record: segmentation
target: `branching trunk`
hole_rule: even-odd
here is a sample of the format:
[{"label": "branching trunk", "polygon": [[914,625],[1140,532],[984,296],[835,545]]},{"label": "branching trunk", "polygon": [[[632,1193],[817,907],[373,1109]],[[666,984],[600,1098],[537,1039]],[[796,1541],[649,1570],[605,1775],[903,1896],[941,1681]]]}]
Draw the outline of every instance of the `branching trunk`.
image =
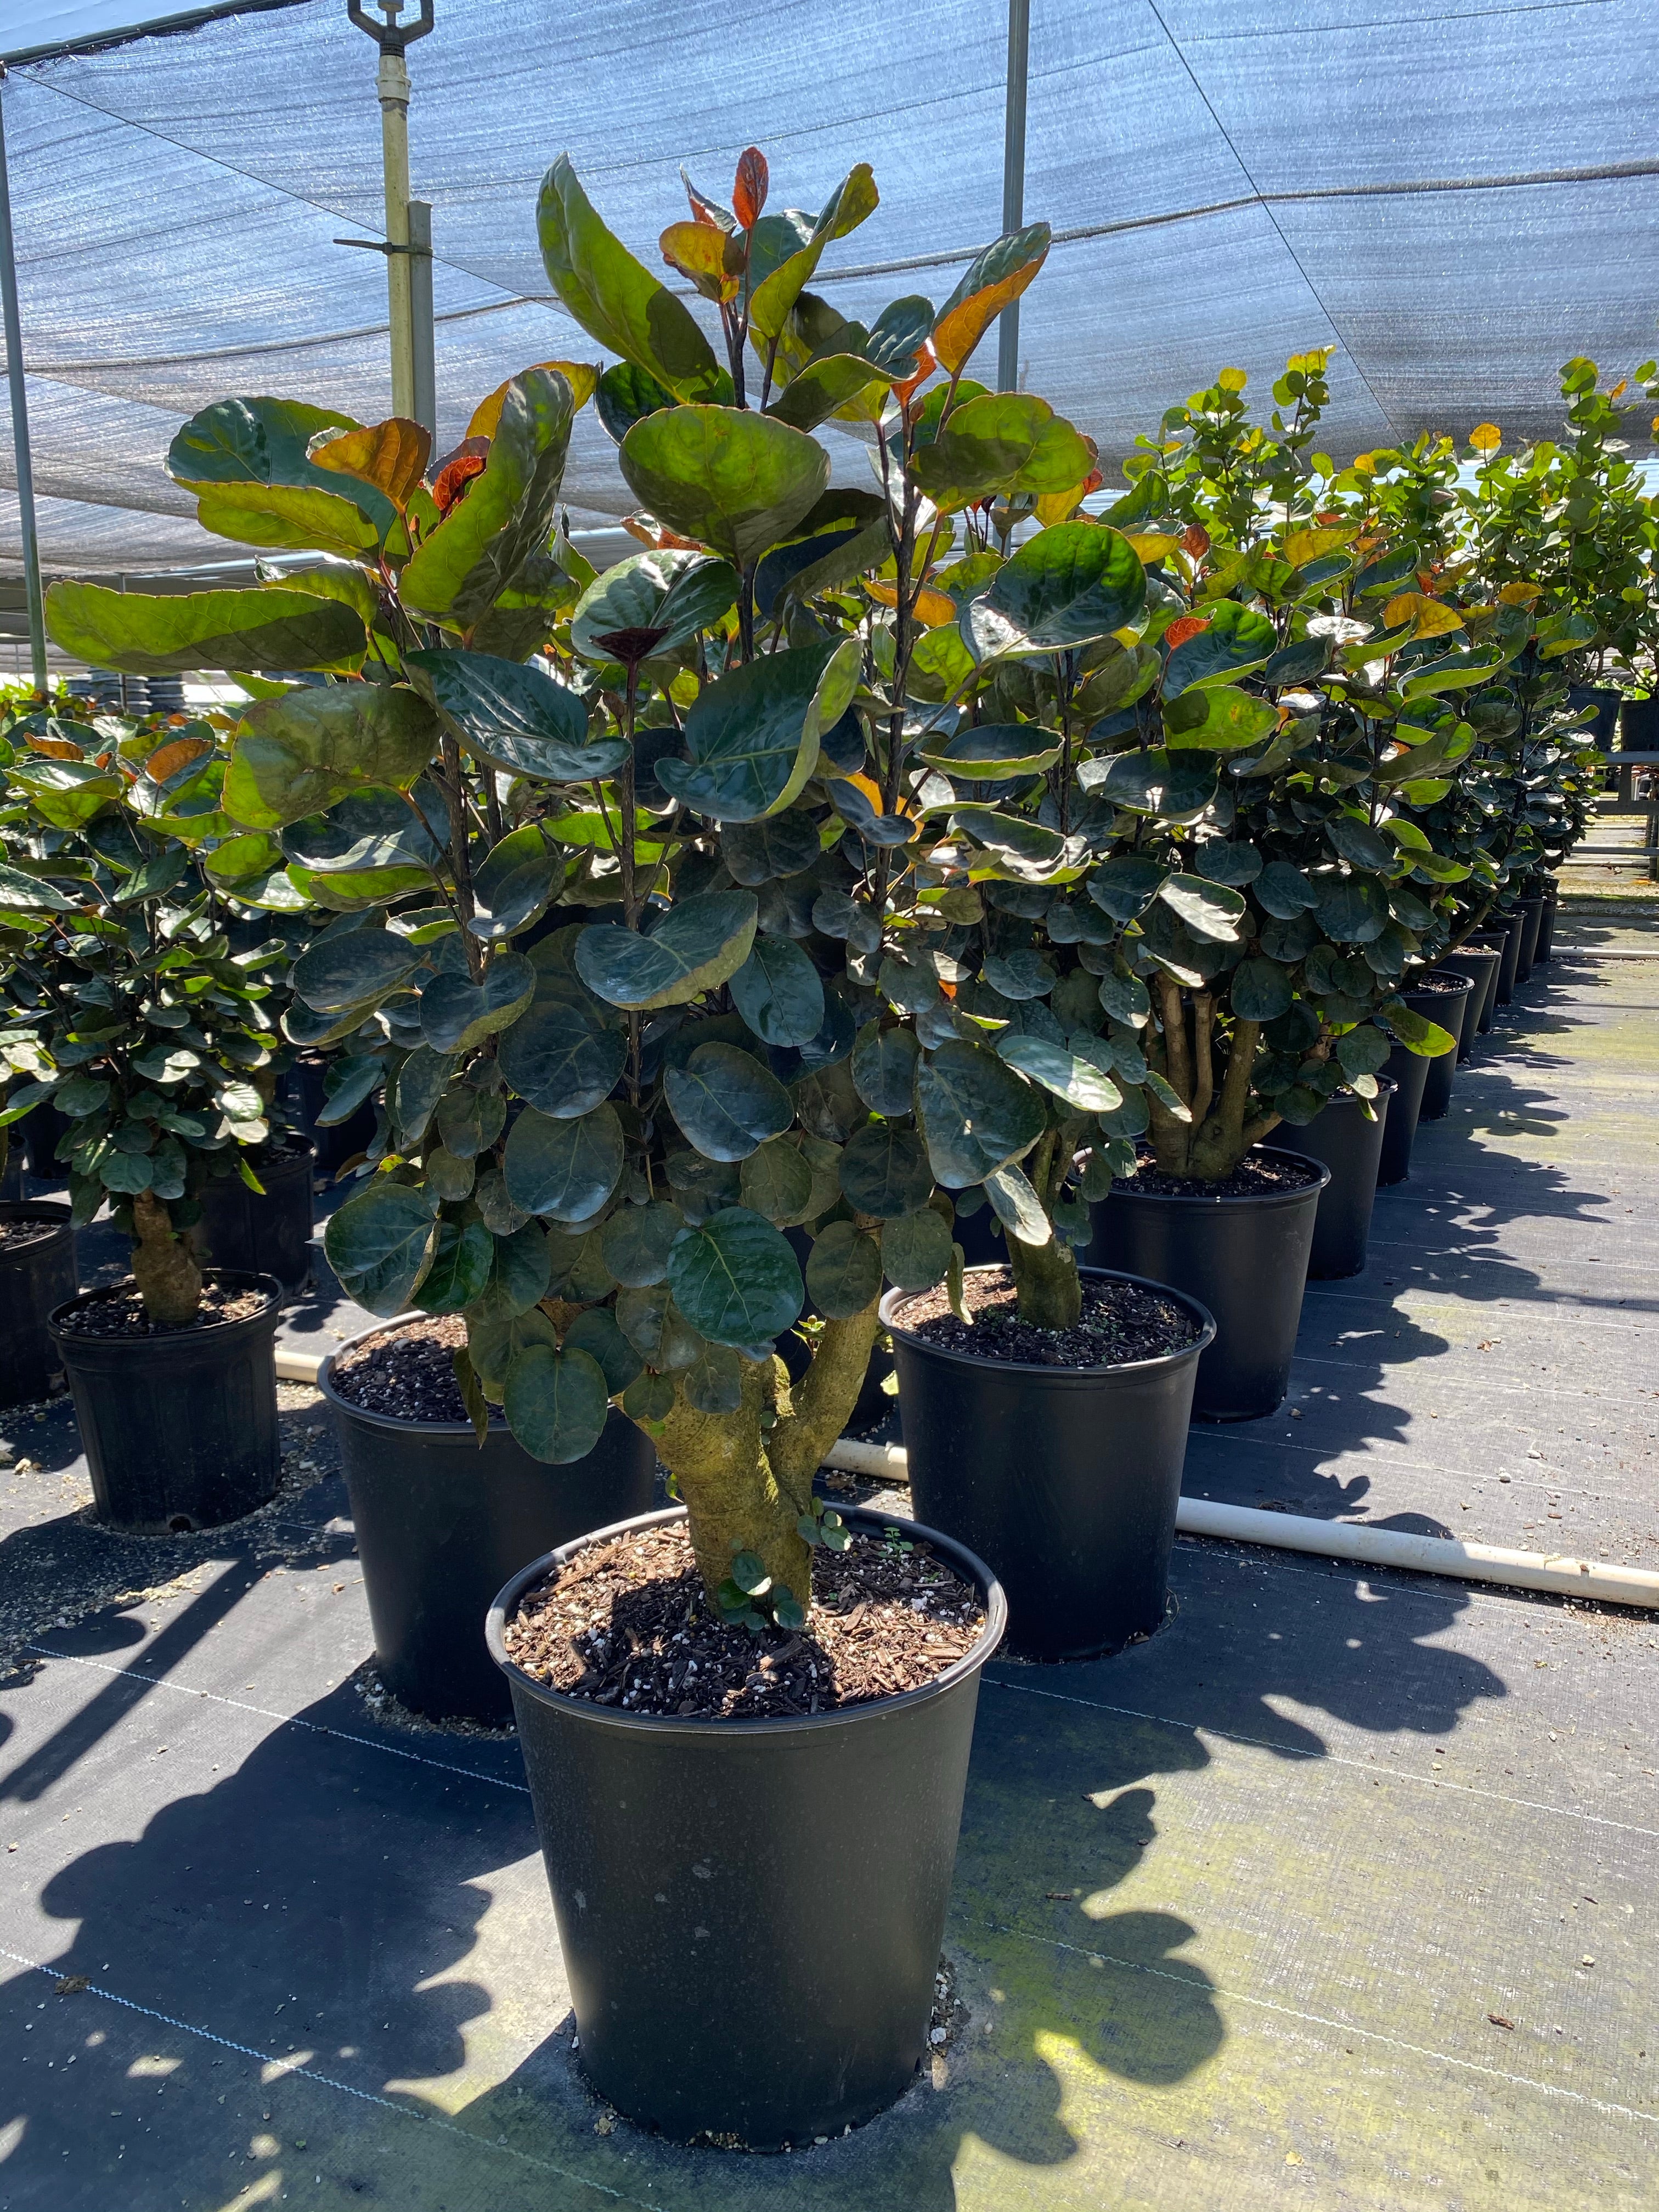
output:
[{"label": "branching trunk", "polygon": [[872,1301],[860,1314],[825,1323],[807,1374],[792,1389],[781,1360],[743,1364],[743,1402],[732,1413],[703,1414],[685,1403],[684,1376],[676,1378],[676,1403],[659,1430],[647,1430],[686,1506],[694,1555],[711,1601],[730,1576],[733,1555],[745,1550],[759,1558],[775,1586],[786,1587],[804,1607],[811,1601],[811,1551],[796,1523],[810,1508],[813,1480],[825,1453],[846,1426],[863,1384],[878,1328],[878,1301]]},{"label": "branching trunk", "polygon": [[1218,1093],[1215,1088],[1216,1001],[1209,993],[1195,993],[1189,1008],[1178,985],[1165,976],[1157,983],[1161,1034],[1149,1058],[1189,1112],[1186,1119],[1149,1094],[1151,1133],[1159,1171],[1210,1182],[1226,1176],[1253,1146],[1279,1125],[1279,1115],[1250,1112],[1252,1073],[1261,1039],[1261,1024],[1235,1018],[1226,1041],[1227,1065]]},{"label": "branching trunk", "polygon": [[136,1241],[132,1258],[133,1274],[148,1318],[156,1325],[176,1328],[186,1326],[198,1313],[202,1286],[201,1271],[188,1240],[174,1231],[167,1206],[149,1191],[137,1194],[132,1203]]}]

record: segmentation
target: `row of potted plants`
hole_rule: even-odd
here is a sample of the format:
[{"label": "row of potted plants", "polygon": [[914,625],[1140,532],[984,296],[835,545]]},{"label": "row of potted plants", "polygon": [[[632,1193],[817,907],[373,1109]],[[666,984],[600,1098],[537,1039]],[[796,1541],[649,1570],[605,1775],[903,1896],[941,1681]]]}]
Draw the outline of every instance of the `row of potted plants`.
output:
[{"label": "row of potted plants", "polygon": [[[1583,824],[1595,769],[1533,583],[1442,562],[1395,494],[1404,466],[1336,468],[1316,450],[1327,355],[1294,357],[1259,423],[1234,370],[1168,415],[1104,500],[1094,446],[1035,394],[990,392],[966,373],[987,331],[1042,267],[1045,225],[988,246],[942,306],[906,296],[861,325],[811,289],[823,255],[877,204],[863,167],[817,213],[767,212],[767,165],[751,149],[725,204],[694,190],[660,251],[708,305],[702,320],[607,230],[567,160],[549,171],[538,211],[550,283],[610,362],[541,363],[483,399],[453,454],[403,420],[364,426],[295,399],[226,399],[185,425],[168,460],[210,529],[325,560],[260,589],[161,598],[58,584],[47,611],[58,644],[99,666],[234,676],[246,711],[163,742],[33,716],[9,731],[0,913],[10,1000],[9,1119],[52,1104],[79,1218],[107,1202],[136,1239],[133,1285],[63,1305],[52,1321],[94,1460],[179,1461],[185,1421],[240,1510],[274,1481],[274,1278],[201,1267],[197,1209],[225,1170],[256,1182],[283,1051],[325,1053],[333,1119],[379,1102],[360,1185],[329,1220],[325,1250],[345,1291],[389,1323],[326,1362],[381,1664],[398,1693],[432,1715],[516,1713],[591,2077],[623,2111],[678,2132],[796,2142],[869,2117],[906,2087],[923,2051],[981,1668],[1004,1633],[1034,1656],[1098,1654],[1158,1626],[1188,1418],[1246,1419],[1279,1402],[1328,1169],[1295,1141],[1449,1079],[1476,975],[1499,973],[1479,937],[1536,896]],[[836,1509],[814,1479],[858,1405],[883,1332],[893,1342],[918,1522]],[[574,416],[591,404],[617,444],[641,552],[597,575],[568,539],[558,501]],[[136,1351],[150,1392],[106,1426],[89,1376]],[[237,946],[228,921],[306,914],[305,938]],[[833,484],[828,428],[865,445],[871,488]],[[166,1526],[173,1500],[146,1489],[128,1521]]]}]

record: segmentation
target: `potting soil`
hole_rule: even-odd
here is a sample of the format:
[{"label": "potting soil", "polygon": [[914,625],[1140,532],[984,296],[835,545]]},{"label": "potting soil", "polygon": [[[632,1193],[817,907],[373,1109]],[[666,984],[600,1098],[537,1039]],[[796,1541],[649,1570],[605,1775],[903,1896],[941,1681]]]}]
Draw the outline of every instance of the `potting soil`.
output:
[{"label": "potting soil", "polygon": [[897,1324],[930,1343],[973,1358],[1027,1364],[1079,1369],[1116,1366],[1159,1357],[1192,1342],[1200,1333],[1198,1324],[1177,1301],[1131,1283],[1084,1280],[1079,1322],[1065,1330],[1048,1330],[1019,1320],[1017,1292],[1008,1269],[992,1275],[981,1271],[968,1279],[967,1296],[972,1319],[966,1325],[953,1313],[943,1285],[907,1299],[897,1310]]}]

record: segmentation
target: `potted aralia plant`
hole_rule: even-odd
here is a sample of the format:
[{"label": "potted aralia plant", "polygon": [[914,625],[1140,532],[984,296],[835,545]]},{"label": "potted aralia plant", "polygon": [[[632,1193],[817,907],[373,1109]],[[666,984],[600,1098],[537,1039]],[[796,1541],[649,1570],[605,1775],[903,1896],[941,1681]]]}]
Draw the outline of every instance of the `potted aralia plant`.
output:
[{"label": "potted aralia plant", "polygon": [[[329,526],[337,553],[352,538],[373,585],[313,606],[362,680],[256,704],[233,744],[225,809],[255,831],[384,803],[387,860],[426,871],[412,908],[396,888],[326,933],[295,966],[295,1042],[380,1039],[363,1084],[387,1078],[387,1149],[329,1225],[326,1250],[349,1292],[388,1316],[415,1306],[459,1325],[452,1373],[481,1436],[495,1419],[555,1477],[600,1449],[615,1424],[666,1466],[681,1505],[558,1548],[510,1580],[492,1617],[491,1644],[510,1681],[592,2077],[623,2109],[667,2127],[773,2144],[848,2124],[897,2095],[923,2057],[980,1668],[1002,1632],[1001,1596],[981,1562],[925,1530],[823,1510],[812,1480],[864,1382],[883,1279],[920,1288],[946,1276],[954,1249],[911,1106],[890,1096],[921,1026],[878,986],[912,899],[903,857],[917,819],[886,802],[865,712],[884,682],[836,588],[880,556],[888,508],[878,495],[834,493],[815,426],[842,407],[872,415],[931,366],[928,303],[900,301],[871,329],[825,323],[805,288],[822,252],[876,204],[868,170],[855,170],[820,216],[761,216],[765,165],[746,155],[732,210],[701,199],[665,244],[718,303],[730,343],[721,364],[691,314],[607,233],[563,161],[543,191],[543,246],[560,297],[620,362],[597,379],[577,363],[526,371],[481,410],[465,449],[427,481],[407,424],[358,427],[301,408],[247,435],[234,420],[202,438],[203,505],[245,530]],[[620,449],[647,550],[597,580],[551,532],[573,408],[592,393]],[[179,603],[82,595],[74,605],[101,634],[118,620],[178,624]],[[210,618],[249,661],[273,591]],[[792,1382],[775,1349],[811,1291],[811,1364]],[[1000,305],[996,277],[977,270],[957,305],[977,337]],[[813,1231],[804,1284],[787,1229]]]},{"label": "potted aralia plant", "polygon": [[72,1222],[85,1224],[107,1203],[117,1226],[134,1238],[131,1280],[67,1300],[50,1316],[49,1333],[70,1382],[100,1516],[130,1529],[155,1532],[218,1524],[249,1511],[275,1493],[280,1469],[273,1351],[280,1288],[267,1274],[202,1267],[191,1235],[213,1168],[229,1164],[251,1178],[246,1155],[270,1135],[260,1080],[279,1042],[268,1014],[269,971],[288,959],[280,943],[234,955],[191,846],[223,827],[215,803],[225,764],[209,732],[179,737],[42,718],[13,730],[6,767],[5,970],[8,1050],[29,1049],[33,1079],[9,1095],[7,1121],[48,1099],[67,1122],[57,1149],[67,1169]]}]

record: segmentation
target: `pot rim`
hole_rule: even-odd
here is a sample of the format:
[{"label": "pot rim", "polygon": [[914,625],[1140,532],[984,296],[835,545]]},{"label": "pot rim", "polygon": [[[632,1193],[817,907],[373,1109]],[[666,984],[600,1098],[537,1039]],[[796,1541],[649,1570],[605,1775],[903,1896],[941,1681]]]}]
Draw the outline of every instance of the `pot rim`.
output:
[{"label": "pot rim", "polygon": [[580,1553],[626,1533],[638,1532],[687,1519],[683,1503],[620,1522],[572,1540],[519,1571],[493,1600],[485,1620],[485,1640],[492,1659],[510,1680],[541,1704],[592,1725],[649,1735],[677,1736],[688,1744],[720,1749],[754,1739],[774,1741],[866,1722],[940,1698],[977,1674],[997,1650],[1007,1630],[1007,1604],[1002,1588],[988,1565],[964,1546],[938,1530],[900,1516],[872,1513],[866,1506],[841,1508],[843,1520],[923,1539],[977,1587],[988,1617],[972,1648],[930,1684],[818,1714],[750,1720],[624,1712],[550,1688],[516,1666],[505,1650],[505,1627],[524,1591],[553,1566],[564,1567]]},{"label": "pot rim", "polygon": [[[892,1288],[883,1296],[878,1310],[882,1326],[926,1356],[984,1375],[1006,1374],[1019,1378],[1040,1377],[1064,1387],[1095,1386],[1120,1377],[1133,1380],[1202,1355],[1218,1333],[1214,1318],[1196,1297],[1176,1287],[1126,1271],[1079,1264],[1079,1273],[1085,1279],[1121,1281],[1153,1291],[1180,1304],[1200,1324],[1200,1334],[1188,1344],[1144,1358],[1116,1364],[1080,1367],[1060,1367],[1027,1362],[993,1359],[932,1343],[894,1320],[890,1310],[895,1301],[927,1294]],[[966,1271],[965,1279],[1006,1271],[1007,1262],[983,1263]]]},{"label": "pot rim", "polygon": [[[1474,988],[1474,979],[1455,971],[1443,971],[1436,966],[1431,966],[1405,983],[1401,994],[1408,1000],[1413,991],[1431,997],[1465,994]],[[1438,988],[1432,987],[1430,980],[1437,976],[1441,978]]]},{"label": "pot rim", "polygon": [[198,1328],[166,1331],[147,1336],[122,1337],[70,1331],[62,1326],[62,1317],[75,1309],[94,1303],[112,1291],[134,1287],[131,1275],[114,1284],[96,1285],[54,1308],[47,1318],[47,1329],[54,1343],[78,1347],[144,1346],[153,1351],[159,1346],[198,1343],[277,1321],[285,1293],[278,1279],[265,1272],[208,1267],[202,1271],[203,1284],[258,1288],[265,1293],[266,1304],[260,1312],[228,1321],[214,1321]]},{"label": "pot rim", "polygon": [[1251,1147],[1251,1152],[1288,1158],[1302,1168],[1316,1167],[1321,1171],[1316,1182],[1301,1184],[1293,1189],[1247,1193],[1224,1196],[1195,1193],[1181,1194],[1131,1189],[1121,1191],[1115,1187],[1109,1199],[1099,1202],[1105,1205],[1119,1198],[1160,1205],[1224,1207],[1282,1206],[1317,1199],[1332,1179],[1332,1169],[1310,1157],[1265,1143]]},{"label": "pot rim", "polygon": [[0,1221],[15,1222],[39,1221],[49,1233],[63,1230],[73,1231],[72,1207],[68,1200],[57,1199],[21,1199],[0,1200]]},{"label": "pot rim", "polygon": [[[412,1322],[446,1318],[413,1309],[378,1322],[337,1345],[321,1361],[315,1384],[329,1404],[339,1410],[342,1414],[384,1431],[413,1436],[477,1437],[471,1420],[420,1420],[376,1412],[345,1398],[334,1386],[331,1372],[338,1358],[372,1339]],[[490,1406],[489,1433],[508,1432],[501,1408]]]}]

